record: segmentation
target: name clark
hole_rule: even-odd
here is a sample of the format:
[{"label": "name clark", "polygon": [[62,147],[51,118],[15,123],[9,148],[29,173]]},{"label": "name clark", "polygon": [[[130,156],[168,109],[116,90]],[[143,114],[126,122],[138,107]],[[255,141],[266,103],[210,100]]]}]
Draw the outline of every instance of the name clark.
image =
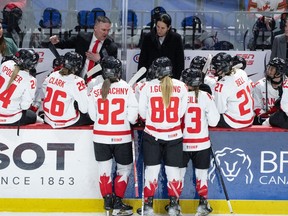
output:
[{"label": "name clark", "polygon": [[[109,89],[109,94],[114,94],[123,95],[127,95],[128,93],[128,88],[118,88],[114,87]],[[102,91],[101,89],[97,89],[93,91],[94,94],[97,98],[100,94],[101,96],[101,91]]]},{"label": "name clark", "polygon": [[[150,86],[150,92],[152,93],[161,92],[161,86],[159,85],[157,86]],[[181,87],[179,86],[174,86],[173,88],[173,92],[180,93],[181,89]]]},{"label": "name clark", "polygon": [[56,85],[63,88],[65,84],[65,82],[63,80],[54,78],[55,77],[51,77],[49,80],[49,83],[55,85]]}]

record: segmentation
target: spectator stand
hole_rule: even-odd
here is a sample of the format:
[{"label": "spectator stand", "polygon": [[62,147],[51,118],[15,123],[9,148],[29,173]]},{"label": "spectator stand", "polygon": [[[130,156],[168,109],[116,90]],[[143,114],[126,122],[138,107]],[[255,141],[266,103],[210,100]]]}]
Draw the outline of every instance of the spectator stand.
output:
[{"label": "spectator stand", "polygon": [[97,7],[98,8],[94,8],[90,11],[86,10],[80,10],[77,15],[77,18],[78,24],[75,28],[76,32],[78,32],[82,30],[83,29],[86,33],[88,29],[92,29],[93,30],[96,18],[99,16],[106,16],[106,12],[101,8]]},{"label": "spectator stand", "polygon": [[12,38],[18,46],[18,47],[22,47],[22,46],[24,35],[23,31],[20,28],[20,24],[22,20],[23,13],[22,9],[18,7],[14,4],[12,3],[8,3],[3,9],[2,14],[3,12],[3,16],[2,25],[4,30],[5,28],[5,32],[4,32],[6,36]]},{"label": "spectator stand", "polygon": [[[128,9],[127,16],[127,22],[126,35],[127,35],[126,39],[128,47],[131,48],[137,47],[140,39],[140,32],[141,32],[138,28],[138,17],[135,11],[131,9]],[[117,27],[113,33],[114,39],[115,41],[118,45],[118,47],[121,47],[122,35],[124,33],[123,28],[123,18],[122,13],[123,15],[122,11],[119,15],[118,24],[117,22]]]},{"label": "spectator stand", "polygon": [[185,17],[182,21],[181,24],[183,32],[183,45],[185,49],[193,49],[193,50],[198,48],[195,44],[195,40],[201,36],[202,30],[202,23],[199,17],[195,16],[187,16],[189,17]]},{"label": "spectator stand", "polygon": [[[262,50],[262,51],[271,49],[274,37],[282,32],[281,28],[281,18],[279,21],[275,20],[274,19],[275,14],[281,14],[281,12],[254,12],[239,11],[235,12],[236,16],[241,17],[243,16],[243,20],[239,20],[239,24],[242,28],[242,33],[244,32],[242,39],[238,38],[239,42],[243,43],[241,50],[243,49],[244,51],[248,49],[252,51],[257,50]],[[271,18],[270,26],[271,30],[267,29],[266,25],[264,23],[264,19],[266,18]],[[245,22],[245,18],[250,17],[250,22]],[[255,21],[251,21],[251,17],[255,17]],[[260,16],[257,19],[256,14]],[[278,25],[278,21],[279,23],[279,28]],[[251,28],[251,24],[252,22],[252,26]]]}]

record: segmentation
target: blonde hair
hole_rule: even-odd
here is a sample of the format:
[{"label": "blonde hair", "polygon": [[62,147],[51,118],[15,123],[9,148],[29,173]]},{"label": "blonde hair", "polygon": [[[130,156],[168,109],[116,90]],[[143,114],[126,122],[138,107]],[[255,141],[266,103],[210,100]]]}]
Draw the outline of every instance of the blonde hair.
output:
[{"label": "blonde hair", "polygon": [[16,65],[15,64],[13,72],[11,76],[7,86],[6,89],[6,90],[9,89],[12,83],[18,74],[20,70],[20,67]]},{"label": "blonde hair", "polygon": [[188,86],[189,91],[194,91],[195,93],[195,97],[196,101],[194,102],[198,103],[198,99],[199,93],[200,89],[199,91],[199,86],[191,87],[193,86]]},{"label": "blonde hair", "polygon": [[65,76],[66,76],[73,73],[72,71],[64,67],[62,68],[61,69],[59,72],[60,75]]},{"label": "blonde hair", "polygon": [[162,95],[163,102],[166,108],[168,108],[170,104],[170,100],[172,95],[173,89],[173,83],[171,78],[172,77],[166,76],[160,80],[160,84]]}]

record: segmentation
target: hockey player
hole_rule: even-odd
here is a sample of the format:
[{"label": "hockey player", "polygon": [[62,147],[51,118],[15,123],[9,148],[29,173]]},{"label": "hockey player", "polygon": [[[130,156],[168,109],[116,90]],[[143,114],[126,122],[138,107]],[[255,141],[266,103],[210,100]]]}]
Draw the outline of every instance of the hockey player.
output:
[{"label": "hockey player", "polygon": [[[180,167],[183,153],[182,146],[183,137],[181,127],[181,119],[186,111],[188,96],[187,86],[181,81],[171,78],[172,72],[172,65],[170,60],[166,57],[160,57],[153,62],[152,69],[156,78],[152,80],[145,85],[140,93],[139,106],[139,111],[140,117],[146,121],[145,128],[143,134],[143,147],[145,171],[144,198],[144,215],[153,215],[153,200],[158,184],[158,176],[162,159],[164,163],[167,180],[168,195],[170,200],[168,211],[168,215],[180,215],[179,208],[177,201],[181,190]],[[142,212],[142,207],[137,210],[140,215]]]},{"label": "hockey player", "polygon": [[184,116],[183,127],[184,125],[183,134],[183,149],[184,153],[183,158],[183,162],[184,168],[182,168],[181,172],[183,179],[190,159],[192,160],[193,167],[195,168],[196,180],[196,190],[200,198],[196,216],[205,216],[212,212],[212,209],[207,201],[208,195],[208,171],[210,160],[211,145],[209,135],[208,126],[215,127],[220,119],[220,115],[217,109],[214,101],[212,97],[209,93],[202,91],[199,87],[202,82],[202,74],[200,70],[188,68],[182,72],[181,79],[188,87],[188,106]]},{"label": "hockey player", "polygon": [[210,94],[212,94],[211,87],[212,86],[214,90],[214,88],[216,81],[215,79],[208,76],[206,78],[206,72],[208,71],[202,72],[202,71],[207,61],[207,57],[197,56],[193,58],[190,64],[190,68],[193,69],[199,69],[202,74],[202,80],[200,86],[199,85],[200,90],[208,92]]},{"label": "hockey player", "polygon": [[11,125],[23,125],[35,123],[37,119],[36,113],[29,109],[34,99],[37,85],[36,80],[29,72],[35,68],[38,62],[39,56],[33,49],[20,49],[15,55],[15,59],[6,61],[1,64],[0,73],[0,124]]},{"label": "hockey player", "polygon": [[[95,156],[99,166],[99,180],[100,191],[104,200],[104,206],[105,210],[109,211],[113,209],[112,214],[114,216],[119,215],[123,216],[133,214],[131,206],[124,204],[122,200],[124,197],[128,182],[128,178],[131,172],[133,159],[132,156],[132,141],[130,124],[135,124],[138,116],[138,103],[132,88],[128,83],[121,79],[122,66],[121,61],[111,56],[102,59],[102,74],[105,82],[95,85],[89,95],[89,115],[94,122],[93,137]],[[116,176],[114,180],[114,191],[112,187],[112,162],[114,156],[116,164]]]},{"label": "hockey player", "polygon": [[44,80],[43,85],[44,100],[43,101],[44,121],[54,128],[62,128],[70,126],[85,125],[89,125],[93,123],[88,114],[88,99],[87,90],[84,79],[74,74],[77,73],[81,70],[82,56],[77,53],[73,51],[71,52],[67,52],[64,56],[64,64],[63,68],[58,71],[52,73]]},{"label": "hockey player", "polygon": [[[282,58],[275,57],[268,63],[265,77],[256,82],[255,87],[253,91],[254,105],[255,118],[254,123],[255,124],[261,125],[269,116],[275,112],[280,108],[280,99],[282,95],[282,87],[284,72],[284,68],[285,62]],[[275,104],[276,100],[279,104]]]},{"label": "hockey player", "polygon": [[214,90],[215,92],[215,100],[216,106],[218,110],[221,115],[220,120],[217,127],[239,128],[243,128],[252,125],[254,119],[253,104],[253,99],[251,93],[251,89],[248,78],[246,72],[240,69],[232,68],[232,58],[228,53],[221,52],[212,57],[212,64],[215,70],[216,76],[219,77]]},{"label": "hockey player", "polygon": [[236,67],[241,69],[244,70],[245,70],[247,64],[246,60],[242,57],[237,55],[235,55],[232,60],[232,64],[233,68],[235,65]]}]

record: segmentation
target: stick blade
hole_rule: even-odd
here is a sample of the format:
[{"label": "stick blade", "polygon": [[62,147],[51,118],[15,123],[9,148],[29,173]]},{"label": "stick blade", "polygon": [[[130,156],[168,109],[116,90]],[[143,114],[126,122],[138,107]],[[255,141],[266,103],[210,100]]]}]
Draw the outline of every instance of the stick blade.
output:
[{"label": "stick blade", "polygon": [[212,59],[212,55],[209,53],[207,57],[207,60],[202,70],[203,73],[206,74],[209,67],[210,67]]},{"label": "stick blade", "polygon": [[146,73],[147,69],[145,67],[141,67],[134,75],[129,81],[128,84],[131,86],[133,86],[140,77]]}]

